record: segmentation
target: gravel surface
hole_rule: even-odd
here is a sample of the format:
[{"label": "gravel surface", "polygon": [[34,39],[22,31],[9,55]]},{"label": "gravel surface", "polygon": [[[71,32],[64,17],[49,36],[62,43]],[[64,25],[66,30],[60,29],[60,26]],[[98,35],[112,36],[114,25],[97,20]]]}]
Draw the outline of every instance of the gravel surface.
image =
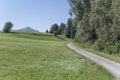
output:
[{"label": "gravel surface", "polygon": [[120,80],[120,63],[118,63],[116,62],[103,57],[96,55],[84,50],[78,48],[74,46],[72,42],[68,44],[67,43],[67,47],[68,47],[78,53],[92,60],[98,64],[102,66],[112,74],[116,79],[116,80]]}]

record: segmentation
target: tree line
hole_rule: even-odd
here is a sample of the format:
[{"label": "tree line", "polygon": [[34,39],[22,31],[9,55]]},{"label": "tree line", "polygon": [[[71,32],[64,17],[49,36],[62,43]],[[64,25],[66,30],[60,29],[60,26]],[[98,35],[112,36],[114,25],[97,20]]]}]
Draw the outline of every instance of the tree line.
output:
[{"label": "tree line", "polygon": [[100,51],[105,52],[111,54],[115,54],[120,53],[120,9],[119,11],[120,4],[120,0],[68,0],[69,3],[71,7],[70,12],[71,16],[74,15],[75,15],[74,19],[73,20],[77,26],[77,29],[75,37],[75,41],[79,42],[83,47],[92,47],[97,50]]},{"label": "tree line", "polygon": [[[74,39],[76,31],[76,26],[74,26],[73,19],[71,18],[69,18],[67,22],[67,24],[63,23],[60,24],[60,27],[59,25],[55,23],[56,24],[51,25],[50,31],[49,32],[55,35],[55,36],[58,35],[64,35],[68,38],[70,38]],[[46,32],[48,32],[48,31],[47,29]]]}]

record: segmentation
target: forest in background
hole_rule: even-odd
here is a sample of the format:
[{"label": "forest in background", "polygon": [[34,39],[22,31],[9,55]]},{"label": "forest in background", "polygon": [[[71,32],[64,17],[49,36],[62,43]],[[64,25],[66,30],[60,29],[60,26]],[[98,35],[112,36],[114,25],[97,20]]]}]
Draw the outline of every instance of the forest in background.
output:
[{"label": "forest in background", "polygon": [[75,37],[75,41],[76,41],[81,45],[84,47],[91,47],[96,50],[111,54],[116,54],[120,53],[120,0],[68,0],[69,3],[71,7],[70,11],[70,15],[73,16],[75,16],[73,20],[74,26],[77,26],[77,29]]}]

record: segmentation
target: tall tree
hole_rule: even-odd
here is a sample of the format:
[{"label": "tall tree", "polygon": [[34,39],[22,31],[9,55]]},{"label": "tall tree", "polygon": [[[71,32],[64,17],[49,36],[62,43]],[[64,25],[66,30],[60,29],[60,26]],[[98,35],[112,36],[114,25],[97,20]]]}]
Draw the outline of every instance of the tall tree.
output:
[{"label": "tall tree", "polygon": [[48,29],[47,28],[46,33],[49,33]]},{"label": "tall tree", "polygon": [[53,24],[51,27],[50,32],[51,33],[53,34],[58,31],[59,26],[57,24]]},{"label": "tall tree", "polygon": [[9,33],[11,30],[13,26],[14,25],[10,22],[6,22],[4,26],[3,30],[5,33]]},{"label": "tall tree", "polygon": [[76,30],[76,26],[74,24],[71,28],[71,38],[74,39],[75,38]]},{"label": "tall tree", "polygon": [[67,38],[71,38],[74,39],[75,38],[76,30],[76,23],[72,21],[74,20],[71,18],[69,18],[67,24],[66,30],[65,34]]},{"label": "tall tree", "polygon": [[84,14],[85,10],[84,9],[83,0],[68,0],[69,3],[71,7],[70,12],[72,15],[74,14],[77,20],[82,20],[82,18]]},{"label": "tall tree", "polygon": [[65,34],[67,38],[71,38],[71,29],[73,25],[72,22],[72,18],[69,18],[67,23],[66,34]]},{"label": "tall tree", "polygon": [[76,25],[74,23],[72,18],[69,18],[67,24],[66,33],[65,34],[67,38],[71,38],[74,39],[75,38],[76,30]]},{"label": "tall tree", "polygon": [[59,28],[58,31],[59,36],[60,35],[64,33],[66,28],[66,25],[63,23],[61,23]]},{"label": "tall tree", "polygon": [[[120,21],[120,15],[119,17],[120,11],[118,7],[120,7],[119,2],[120,4],[120,1],[118,0],[68,0],[69,3],[71,7],[71,10],[70,10],[75,16],[74,21],[76,22],[76,26],[78,24],[81,26],[77,26],[77,30],[75,40],[82,44],[82,43],[92,45],[92,43],[96,50],[103,51],[109,53],[120,53]],[[84,45],[87,46],[88,48],[88,45]]]}]

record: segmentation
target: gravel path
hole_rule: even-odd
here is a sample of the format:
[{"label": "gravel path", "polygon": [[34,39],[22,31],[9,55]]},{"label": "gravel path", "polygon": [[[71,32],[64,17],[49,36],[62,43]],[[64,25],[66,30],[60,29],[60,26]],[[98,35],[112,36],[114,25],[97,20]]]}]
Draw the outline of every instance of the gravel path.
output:
[{"label": "gravel path", "polygon": [[117,79],[115,80],[120,80],[120,63],[118,63],[116,62],[105,58],[91,53],[87,51],[80,49],[74,46],[73,43],[69,43],[68,45],[67,43],[67,47],[68,47],[78,53],[92,60],[98,64],[102,66],[106,69],[112,74],[113,74],[113,76]]}]

